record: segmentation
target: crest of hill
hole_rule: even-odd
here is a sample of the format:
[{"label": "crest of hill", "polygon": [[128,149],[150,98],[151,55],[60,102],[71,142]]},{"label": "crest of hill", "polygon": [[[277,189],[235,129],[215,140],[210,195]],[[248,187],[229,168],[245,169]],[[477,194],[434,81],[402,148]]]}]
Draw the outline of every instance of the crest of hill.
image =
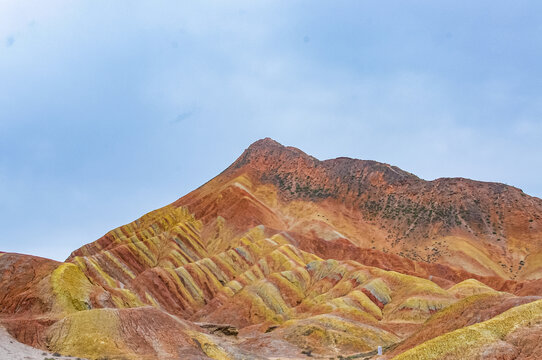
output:
[{"label": "crest of hill", "polygon": [[[483,344],[493,346],[497,354],[503,338],[510,350],[523,354],[536,354],[542,329],[540,298],[519,296],[540,295],[542,271],[542,201],[504,184],[478,182],[461,178],[426,181],[395,167],[378,162],[343,158],[321,161],[293,147],[286,147],[268,138],[252,144],[231,166],[215,178],[175,202],[107,233],[101,238],[74,251],[66,263],[0,252],[0,323],[19,341],[46,349],[96,359],[105,356],[132,359],[191,358],[299,358],[299,354],[313,353],[320,357],[376,354],[377,345],[413,359],[430,353],[433,358],[470,358],[485,351]],[[515,344],[527,335],[527,342]]]},{"label": "crest of hill", "polygon": [[[504,184],[480,182],[461,178],[443,178],[428,182],[394,166],[374,161],[340,158],[321,161],[296,148],[284,146],[268,137],[251,144],[236,161],[223,172],[202,186],[171,204],[174,208],[185,207],[203,224],[202,235],[204,243],[211,242],[210,252],[226,247],[234,237],[255,226],[261,225],[274,230],[290,231],[313,238],[318,231],[344,235],[360,248],[370,248],[430,264],[436,262],[457,265],[457,258],[464,259],[461,265],[470,272],[485,276],[497,276],[505,279],[514,278],[537,279],[541,270],[537,254],[542,254],[542,200],[525,195],[521,190]],[[125,243],[113,241],[108,234],[95,243],[84,246],[89,251],[98,252]],[[327,257],[327,242],[322,243],[320,256]],[[304,207],[303,211],[295,210],[301,203]],[[84,254],[79,249],[72,256]],[[157,211],[156,216],[160,218],[164,215]]]},{"label": "crest of hill", "polygon": [[[542,231],[542,200],[525,194],[520,189],[500,183],[478,181],[462,178],[443,178],[427,181],[397,167],[375,161],[340,158],[321,161],[296,148],[284,146],[268,137],[251,144],[234,163],[216,178],[221,184],[242,175],[250,178],[253,184],[274,185],[281,200],[288,202],[298,200],[319,203],[325,200],[328,205],[336,207],[340,213],[349,208],[353,217],[385,228],[385,238],[397,239],[392,248],[404,239],[436,239],[442,236],[458,236],[464,239],[478,239],[486,244],[490,253],[497,253],[503,247],[522,253],[515,262],[523,261],[526,254],[522,249],[536,250],[542,248],[542,243],[539,235]],[[511,276],[516,276],[516,272],[520,271],[532,278],[538,277],[538,265],[531,269],[520,264],[520,268],[512,270]],[[427,258],[428,254],[421,255],[416,251],[412,254],[416,260],[420,256]],[[463,251],[463,245],[458,243],[455,250]],[[475,259],[479,263],[488,262],[483,259]]]},{"label": "crest of hill", "polygon": [[479,181],[458,177],[444,177],[429,181],[422,179],[411,173],[392,165],[372,160],[363,160],[346,157],[339,157],[334,159],[320,160],[294,147],[285,146],[270,138],[265,138],[252,143],[234,163],[222,173],[225,175],[242,169],[260,175],[264,182],[281,182],[282,177],[289,177],[301,182],[305,179],[316,185],[320,182],[343,182],[353,186],[354,184],[381,187],[403,185],[414,189],[429,188],[438,190],[444,188],[453,188],[459,190],[463,190],[467,187],[475,189],[483,189],[494,196],[509,192],[529,199],[542,206],[542,199],[525,195],[522,190],[512,186],[500,183]]},{"label": "crest of hill", "polygon": [[378,173],[385,181],[390,183],[421,180],[416,176],[397,167],[371,160],[362,160],[345,157],[341,157],[321,161],[294,147],[283,145],[270,138],[266,138],[257,141],[250,145],[243,153],[225,172],[241,168],[249,168],[261,173],[274,172],[282,173],[290,171],[299,172],[310,177],[311,169],[315,176],[320,173],[323,173],[329,177],[345,180],[354,177],[361,177],[367,180],[373,173]]}]

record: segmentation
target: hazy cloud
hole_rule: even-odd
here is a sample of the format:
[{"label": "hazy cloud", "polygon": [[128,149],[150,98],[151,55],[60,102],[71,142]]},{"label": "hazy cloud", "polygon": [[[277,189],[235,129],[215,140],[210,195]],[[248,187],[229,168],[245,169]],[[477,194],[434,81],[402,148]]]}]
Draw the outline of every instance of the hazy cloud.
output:
[{"label": "hazy cloud", "polygon": [[175,123],[179,123],[183,122],[188,119],[194,115],[194,111],[192,109],[191,111],[187,111],[179,114],[180,115],[177,115],[173,122]]},{"label": "hazy cloud", "polygon": [[6,47],[10,47],[14,44],[15,40],[15,37],[12,35],[11,35],[7,37],[5,41],[5,45]]}]

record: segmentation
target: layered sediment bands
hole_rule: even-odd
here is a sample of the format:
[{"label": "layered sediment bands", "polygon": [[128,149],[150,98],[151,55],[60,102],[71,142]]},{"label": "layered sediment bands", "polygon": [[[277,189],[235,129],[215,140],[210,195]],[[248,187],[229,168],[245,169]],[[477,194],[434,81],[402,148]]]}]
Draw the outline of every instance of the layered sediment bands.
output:
[{"label": "layered sediment bands", "polygon": [[53,292],[49,280],[53,271],[61,264],[59,262],[42,258],[24,255],[7,253],[2,253],[0,256],[0,290],[0,308],[3,314],[18,314],[25,313],[40,314],[52,311],[53,303],[49,295]]},{"label": "layered sediment bands", "polygon": [[123,359],[248,359],[358,356],[363,358],[375,355],[378,345],[385,349],[384,358],[428,359],[433,358],[490,358],[499,352],[506,358],[531,358],[540,350],[537,336],[542,335],[539,310],[542,284],[542,201],[507,185],[460,179],[425,181],[392,165],[346,158],[320,161],[296,149],[265,139],[254,143],[223,173],[177,201],[107,233],[103,237],[74,251],[64,263],[26,255],[0,253],[0,322],[17,340],[45,350],[92,359],[105,357]]},{"label": "layered sediment bands", "polygon": [[[397,360],[412,359],[457,359],[461,358],[480,359],[496,358],[515,359],[535,359],[539,354],[540,346],[539,341],[532,343],[534,339],[540,337],[542,324],[542,300],[517,306],[498,315],[486,321],[462,328],[445,334],[425,342],[397,356]],[[526,335],[530,337],[521,342],[520,337]]]},{"label": "layered sediment bands", "polygon": [[189,353],[198,353],[198,346],[190,336],[188,331],[194,331],[195,327],[172,317],[165,313],[151,307],[141,307],[136,309],[100,309],[77,312],[66,317],[49,328],[46,335],[48,347],[51,351],[67,354],[77,354],[82,357],[97,358],[105,354],[113,358],[117,357],[130,359],[179,358],[179,349],[183,349]]},{"label": "layered sediment bands", "polygon": [[[364,266],[355,262],[340,262],[333,260],[313,260],[304,264],[300,256],[289,256],[293,261],[283,261],[281,267],[268,274],[260,269],[251,281],[238,284],[239,289],[233,294],[223,294],[197,314],[199,319],[207,322],[226,321],[241,328],[257,324],[263,324],[261,330],[273,329],[272,335],[301,348],[309,348],[320,353],[336,355],[373,350],[376,343],[389,345],[399,339],[389,328],[388,323],[397,322],[419,324],[433,313],[455,301],[454,297],[431,281]],[[333,347],[331,338],[336,340]],[[357,332],[366,334],[360,337]]]},{"label": "layered sediment bands", "polygon": [[[243,178],[243,185],[250,195],[281,216],[288,225],[293,225],[290,216],[297,220],[325,222],[355,244],[363,248],[373,248],[421,262],[460,265],[470,272],[485,276],[497,276],[507,278],[536,278],[535,274],[540,266],[536,256],[541,246],[542,201],[524,194],[521,190],[503,184],[478,182],[466,179],[440,179],[433,181],[425,181],[395,167],[381,163],[344,158],[320,161],[296,149],[282,146],[268,138],[255,143],[225,172],[201,188],[174,203],[187,206],[196,214],[210,218],[220,215],[225,218],[251,217],[248,213],[237,211],[233,214],[227,214],[231,201],[223,202],[212,194],[230,187],[232,179]],[[258,218],[265,226],[265,215]],[[527,266],[530,256],[534,267]],[[295,214],[294,207],[303,209]]]},{"label": "layered sediment bands", "polygon": [[492,291],[489,291],[466,297],[434,315],[414,334],[403,342],[389,353],[386,358],[390,358],[429,340],[450,332],[478,323],[488,320],[514,307],[542,299],[542,297],[517,297],[510,294]]},{"label": "layered sediment bands", "polygon": [[110,232],[100,239],[73,252],[68,260],[77,264],[103,284],[111,286],[128,283],[139,274],[149,268],[158,266],[168,268],[174,268],[184,264],[193,262],[208,255],[200,239],[201,223],[195,219],[186,209],[168,206],[146,215],[130,224],[121,227]]}]

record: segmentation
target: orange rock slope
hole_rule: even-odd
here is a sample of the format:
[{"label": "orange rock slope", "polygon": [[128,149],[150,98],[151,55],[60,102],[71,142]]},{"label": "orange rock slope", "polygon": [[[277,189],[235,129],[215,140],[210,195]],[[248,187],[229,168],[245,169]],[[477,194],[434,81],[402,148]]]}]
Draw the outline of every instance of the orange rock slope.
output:
[{"label": "orange rock slope", "polygon": [[298,150],[265,138],[251,145],[228,169],[201,187],[173,203],[114,230],[73,252],[64,263],[25,255],[0,253],[0,324],[19,341],[48,351],[93,359],[212,359],[361,358],[378,357],[376,349],[382,345],[385,358],[427,359],[494,358],[534,358],[541,350],[536,339],[542,335],[542,216],[542,201],[510,186],[456,178],[425,181],[392,165],[346,158],[320,161]]}]

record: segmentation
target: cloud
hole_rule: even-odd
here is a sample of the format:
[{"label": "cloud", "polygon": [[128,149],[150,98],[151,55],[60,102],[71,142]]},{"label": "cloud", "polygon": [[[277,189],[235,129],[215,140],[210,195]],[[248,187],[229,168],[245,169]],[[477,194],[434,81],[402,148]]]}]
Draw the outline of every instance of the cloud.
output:
[{"label": "cloud", "polygon": [[15,37],[12,35],[11,35],[7,37],[5,41],[5,45],[6,47],[10,47],[14,44],[15,40]]},{"label": "cloud", "polygon": [[172,122],[175,123],[181,123],[190,118],[193,116],[194,116],[195,111],[194,110],[191,110],[183,112],[179,114],[178,114]]},{"label": "cloud", "polygon": [[195,106],[190,106],[192,107],[188,107],[188,110],[185,110],[179,113],[171,122],[171,123],[175,124],[179,124],[184,122],[189,119],[192,118],[197,115],[199,111],[199,107]]}]

